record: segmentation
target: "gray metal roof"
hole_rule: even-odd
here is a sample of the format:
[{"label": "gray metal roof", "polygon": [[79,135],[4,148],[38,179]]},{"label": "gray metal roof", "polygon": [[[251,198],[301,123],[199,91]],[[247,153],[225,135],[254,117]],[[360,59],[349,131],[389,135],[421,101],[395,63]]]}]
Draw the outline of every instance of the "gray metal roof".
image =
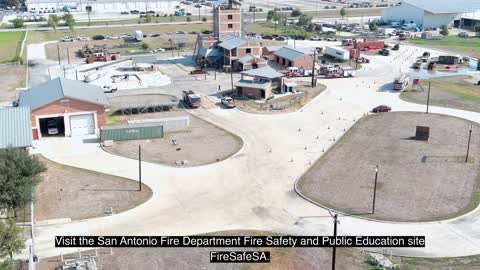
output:
[{"label": "gray metal roof", "polygon": [[256,58],[255,57],[249,54],[247,55],[246,55],[243,57],[239,59],[238,58],[238,62],[242,63],[243,64],[247,63],[252,60]]},{"label": "gray metal roof", "polygon": [[304,53],[302,52],[289,47],[283,47],[274,52],[274,55],[287,59],[293,61],[300,57],[304,55]]},{"label": "gray metal roof", "polygon": [[228,36],[224,38],[223,42],[219,44],[219,46],[228,50],[231,50],[238,47],[243,45],[247,43],[247,41],[239,37],[235,36]]},{"label": "gray metal roof", "polygon": [[402,2],[419,8],[434,14],[447,13],[458,13],[471,12],[472,10],[476,10],[480,9],[480,1],[476,0],[454,0],[456,1],[448,0],[403,0]]},{"label": "gray metal roof", "polygon": [[24,91],[20,91],[19,106],[29,106],[33,110],[65,97],[68,97],[88,102],[105,105],[110,104],[101,87],[79,81],[60,78],[56,78]]},{"label": "gray metal roof", "polygon": [[278,72],[275,70],[269,67],[264,67],[262,68],[254,69],[246,71],[240,72],[243,74],[249,76],[260,77],[265,78],[272,79],[280,77],[283,77],[283,74]]},{"label": "gray metal roof", "polygon": [[264,89],[267,87],[268,83],[269,82],[261,82],[250,80],[241,80],[235,83],[236,88],[237,87],[243,87],[260,89]]},{"label": "gray metal roof", "polygon": [[33,138],[32,133],[30,115],[30,107],[15,107],[11,108],[0,109],[0,149],[12,147],[15,148],[21,148],[31,146]]}]

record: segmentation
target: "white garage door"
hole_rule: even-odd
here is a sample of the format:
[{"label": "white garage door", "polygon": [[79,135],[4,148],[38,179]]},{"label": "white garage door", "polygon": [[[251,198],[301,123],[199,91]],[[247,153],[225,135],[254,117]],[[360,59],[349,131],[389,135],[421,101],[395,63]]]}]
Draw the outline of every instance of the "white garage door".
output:
[{"label": "white garage door", "polygon": [[82,135],[93,134],[94,132],[94,115],[92,114],[85,114],[83,115],[74,115],[70,116],[70,120],[71,136],[78,136]]}]

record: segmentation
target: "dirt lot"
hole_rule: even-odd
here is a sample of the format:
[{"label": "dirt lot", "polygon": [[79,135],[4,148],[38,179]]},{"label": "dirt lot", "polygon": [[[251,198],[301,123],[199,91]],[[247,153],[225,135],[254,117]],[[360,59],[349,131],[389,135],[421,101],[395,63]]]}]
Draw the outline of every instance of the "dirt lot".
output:
[{"label": "dirt lot", "polygon": [[304,82],[298,82],[299,85],[295,89],[303,93],[292,95],[288,95],[281,97],[276,98],[267,102],[263,102],[259,103],[257,100],[249,99],[235,98],[234,96],[236,106],[241,110],[252,113],[272,114],[279,113],[286,113],[295,111],[301,108],[317,96],[327,88],[323,85],[319,84],[314,88],[312,88]]},{"label": "dirt lot", "polygon": [[25,67],[20,65],[13,67],[10,66],[6,67],[0,67],[0,81],[2,82],[2,86],[0,89],[0,102],[6,101],[10,101],[16,97],[16,93],[15,89],[23,86],[25,82],[26,74]]},{"label": "dirt lot", "polygon": [[74,220],[104,216],[106,211],[112,206],[114,213],[125,211],[134,207],[146,201],[152,196],[152,192],[148,186],[143,185],[141,193],[138,190],[138,182],[127,179],[71,167],[52,162],[44,158],[40,158],[47,166],[47,171],[42,182],[39,185],[35,193],[35,214],[36,220],[43,220],[63,218],[70,218]]},{"label": "dirt lot", "polygon": [[[134,119],[146,119],[181,116],[189,116],[190,122],[189,130],[182,132],[178,132],[167,134],[162,138],[144,140],[118,141],[111,147],[105,148],[107,151],[124,156],[136,159],[138,158],[138,144],[142,145],[142,160],[149,161],[176,166],[175,161],[187,160],[190,163],[180,166],[195,166],[208,164],[223,160],[229,157],[238,151],[242,147],[242,142],[240,138],[203,120],[189,114],[182,109],[176,109],[171,111],[165,112],[118,116],[114,116],[116,121],[109,121],[109,123],[124,124],[129,120]],[[172,140],[176,140],[177,145],[172,144]]]},{"label": "dirt lot", "polygon": [[[171,46],[169,39],[181,38],[187,40],[186,47],[187,48],[192,50],[196,39],[196,35],[183,35],[163,34],[159,37],[153,37],[145,38],[143,42],[129,42],[123,39],[111,40],[100,40],[84,41],[68,42],[50,43],[46,45],[46,51],[47,59],[52,60],[58,60],[58,55],[59,53],[62,60],[67,60],[67,50],[70,55],[70,61],[78,57],[77,51],[85,45],[89,45],[91,47],[94,45],[106,45],[109,50],[113,52],[119,52],[122,54],[131,54],[133,50],[140,53],[148,53],[151,49],[162,48],[170,48]],[[147,50],[142,50],[141,47],[142,43],[147,43],[151,48]],[[125,30],[120,29],[123,31],[119,33],[125,33]],[[59,49],[56,48],[58,44]]]},{"label": "dirt lot", "polygon": [[[353,214],[364,214],[371,213],[375,172],[374,168],[378,163],[379,167],[375,214],[365,216],[379,219],[399,221],[417,221],[438,220],[459,215],[471,210],[478,205],[480,196],[478,171],[480,163],[477,151],[471,151],[469,164],[464,163],[470,123],[461,119],[433,114],[413,113],[384,113],[364,118],[358,123],[303,176],[299,183],[300,190],[308,197],[323,205]],[[430,138],[428,142],[414,140],[416,125],[430,126]],[[480,147],[480,136],[474,136],[480,132],[479,125],[473,125],[471,150]]]},{"label": "dirt lot", "polygon": [[[443,77],[432,79],[430,97],[430,104],[432,105],[480,112],[480,86],[473,84],[477,82],[472,78],[468,76],[450,76],[446,77]],[[424,80],[421,84],[424,90],[421,89],[402,92],[401,98],[407,101],[422,104],[426,104],[428,93],[428,81]]]}]

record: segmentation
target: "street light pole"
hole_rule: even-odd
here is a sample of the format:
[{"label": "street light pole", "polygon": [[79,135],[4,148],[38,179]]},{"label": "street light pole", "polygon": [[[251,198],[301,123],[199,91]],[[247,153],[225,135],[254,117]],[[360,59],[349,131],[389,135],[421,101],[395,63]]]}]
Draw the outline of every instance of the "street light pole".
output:
[{"label": "street light pole", "polygon": [[[334,223],[334,235],[335,241],[336,243],[337,231],[338,217],[338,213],[336,213],[333,215]],[[336,247],[334,244],[333,248],[332,257],[332,270],[335,270],[336,256]]]},{"label": "street light pole", "polygon": [[312,88],[315,87],[315,68],[316,58],[316,54],[317,48],[314,48],[313,62],[312,67],[312,73],[311,84]]},{"label": "street light pole", "polygon": [[375,169],[375,177],[374,186],[373,203],[372,214],[376,213],[375,212],[376,193],[377,184],[378,174],[378,164]]},{"label": "street light pole", "polygon": [[431,81],[429,81],[428,91],[427,96],[427,103],[426,112],[428,115],[429,109],[429,105],[430,95],[431,85]]},{"label": "street light pole", "polygon": [[138,148],[138,155],[139,165],[138,163],[139,167],[139,191],[143,190],[142,189],[142,179],[141,162],[141,145],[139,145]]},{"label": "street light pole", "polygon": [[470,126],[468,141],[467,150],[466,154],[465,163],[469,162],[468,161],[469,151],[471,139],[472,129],[473,125]]}]

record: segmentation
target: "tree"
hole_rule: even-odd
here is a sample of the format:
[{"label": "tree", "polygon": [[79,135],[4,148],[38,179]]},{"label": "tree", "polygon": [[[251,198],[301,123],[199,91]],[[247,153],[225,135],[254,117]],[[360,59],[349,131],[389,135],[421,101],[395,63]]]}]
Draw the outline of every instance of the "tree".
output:
[{"label": "tree", "polygon": [[147,15],[146,15],[145,19],[146,23],[152,23],[153,19],[153,16],[149,14]]},{"label": "tree", "polygon": [[65,23],[69,28],[72,33],[76,32],[75,31],[74,29],[75,25],[75,20],[71,14],[69,13],[67,13],[62,16],[64,17],[62,17],[65,22]]},{"label": "tree", "polygon": [[0,263],[0,270],[14,270],[14,267],[12,261],[9,259],[5,259],[4,261]]},{"label": "tree", "polygon": [[7,255],[9,255],[11,261],[13,261],[13,253],[19,253],[25,247],[24,243],[25,239],[23,237],[23,229],[17,226],[13,220],[14,219],[9,219],[5,222],[0,222],[0,257]]},{"label": "tree", "polygon": [[449,34],[449,30],[447,25],[444,25],[441,27],[440,34],[444,36],[448,36]]},{"label": "tree", "polygon": [[141,48],[145,50],[149,49],[150,45],[149,47],[149,44],[145,43],[142,43],[141,47],[143,47]]},{"label": "tree", "polygon": [[312,20],[312,17],[309,16],[305,14],[303,14],[298,17],[298,23],[296,23],[300,26],[304,26],[310,24]]},{"label": "tree", "polygon": [[186,21],[190,23],[192,20],[190,16],[189,15],[186,19]]},{"label": "tree", "polygon": [[23,207],[32,201],[33,194],[36,186],[42,181],[41,174],[46,171],[46,166],[34,156],[30,156],[26,151],[11,149],[0,150],[0,209],[12,209],[14,210]]},{"label": "tree", "polygon": [[301,12],[299,9],[296,9],[292,11],[291,14],[292,17],[297,17],[303,14]]},{"label": "tree", "polygon": [[347,14],[347,10],[343,7],[339,12],[341,17],[344,18]]},{"label": "tree", "polygon": [[206,17],[202,17],[202,22],[206,22],[207,20],[207,18]]},{"label": "tree", "polygon": [[317,26],[313,23],[309,23],[308,26],[308,30],[310,31],[314,31],[316,27]]},{"label": "tree", "polygon": [[50,27],[54,30],[55,33],[57,30],[58,23],[60,19],[57,15],[53,14],[50,14],[48,18],[48,21],[47,22]]},{"label": "tree", "polygon": [[13,23],[14,28],[22,28],[24,25],[24,21],[21,19],[17,18],[12,21]]},{"label": "tree", "polygon": [[21,4],[25,2],[24,0],[0,0],[0,6],[5,7],[17,7],[21,5]]},{"label": "tree", "polygon": [[369,23],[369,28],[371,31],[375,31],[379,29],[378,28],[377,24],[373,21]]},{"label": "tree", "polygon": [[275,11],[273,10],[269,10],[267,13],[267,18],[265,18],[269,21],[273,19],[274,17]]}]

